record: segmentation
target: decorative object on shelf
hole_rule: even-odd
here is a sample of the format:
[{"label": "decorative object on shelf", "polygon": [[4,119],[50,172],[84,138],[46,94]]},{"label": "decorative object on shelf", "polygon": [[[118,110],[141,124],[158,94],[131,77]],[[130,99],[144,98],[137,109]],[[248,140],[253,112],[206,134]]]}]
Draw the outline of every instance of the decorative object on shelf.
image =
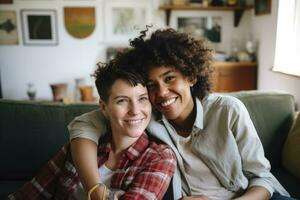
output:
[{"label": "decorative object on shelf", "polygon": [[28,83],[27,86],[27,91],[26,91],[28,96],[30,100],[35,100],[36,95],[37,91],[35,87],[34,83]]},{"label": "decorative object on shelf", "polygon": [[172,5],[177,6],[186,5],[187,4],[186,0],[171,0],[172,4]]},{"label": "decorative object on shelf", "polygon": [[84,85],[85,83],[85,79],[83,78],[76,78],[75,81],[75,85],[74,100],[76,102],[80,102],[81,98],[80,87]]},{"label": "decorative object on shelf", "polygon": [[175,28],[181,32],[183,32],[187,33],[191,35],[195,38],[197,39],[206,38],[212,42],[221,42],[221,17],[210,17],[212,16],[204,17],[185,17],[181,16],[177,18],[177,23]]},{"label": "decorative object on shelf", "polygon": [[66,30],[67,30],[69,34],[76,38],[81,38],[79,39],[85,38],[91,35],[93,32],[95,28],[95,8],[93,7],[65,7],[64,10],[64,18]]},{"label": "decorative object on shelf", "polygon": [[229,6],[237,6],[238,5],[238,1],[240,0],[226,0],[226,5]]},{"label": "decorative object on shelf", "polygon": [[253,62],[257,61],[256,60],[256,51],[255,47],[254,42],[253,42],[250,40],[249,39],[246,43],[246,50],[250,57],[250,61]]},{"label": "decorative object on shelf", "polygon": [[65,83],[56,83],[54,84],[50,84],[51,89],[52,91],[53,97],[53,101],[56,101],[63,102],[67,95],[67,84]]},{"label": "decorative object on shelf", "polygon": [[255,11],[255,15],[259,15],[270,14],[271,12],[271,0],[255,0],[255,6],[254,4]]},{"label": "decorative object on shelf", "polygon": [[21,10],[21,11],[23,30],[23,41],[25,45],[57,45],[58,43],[57,29],[56,22],[56,11],[54,10],[25,10]]},{"label": "decorative object on shelf", "polygon": [[96,98],[93,95],[93,86],[89,85],[84,85],[86,86],[81,86],[80,89],[81,97],[81,101],[95,101]]},{"label": "decorative object on shelf", "polygon": [[124,0],[120,1],[106,1],[105,6],[105,15],[106,19],[105,28],[105,38],[108,43],[118,43],[118,44],[122,43],[127,44],[129,39],[134,37],[139,34],[140,31],[145,29],[146,25],[152,24],[152,14],[151,10],[152,8],[151,1],[142,0]]},{"label": "decorative object on shelf", "polygon": [[16,12],[14,11],[7,11],[2,10],[1,12],[0,10],[0,45],[17,44],[18,44],[17,21],[16,23]]}]

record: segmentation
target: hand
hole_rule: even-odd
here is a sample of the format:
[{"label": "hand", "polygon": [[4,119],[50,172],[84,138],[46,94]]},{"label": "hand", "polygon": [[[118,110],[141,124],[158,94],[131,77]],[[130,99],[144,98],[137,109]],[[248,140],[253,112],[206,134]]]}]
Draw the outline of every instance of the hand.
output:
[{"label": "hand", "polygon": [[203,195],[197,195],[195,196],[187,196],[183,197],[180,199],[178,200],[209,200],[209,198],[207,196]]}]

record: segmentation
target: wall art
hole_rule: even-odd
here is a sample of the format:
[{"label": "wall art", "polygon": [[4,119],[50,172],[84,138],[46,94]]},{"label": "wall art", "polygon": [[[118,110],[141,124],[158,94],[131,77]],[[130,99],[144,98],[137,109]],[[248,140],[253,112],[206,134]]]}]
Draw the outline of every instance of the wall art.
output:
[{"label": "wall art", "polygon": [[150,25],[152,21],[151,1],[146,0],[142,1],[136,0],[125,0],[121,1],[107,1],[105,5],[105,36],[107,41],[111,42],[126,43],[130,39],[136,37],[140,31],[145,29],[146,25]]},{"label": "wall art", "polygon": [[26,45],[57,45],[58,43],[56,15],[56,11],[54,10],[21,10],[22,23],[23,29],[23,43]]},{"label": "wall art", "polygon": [[18,34],[17,29],[16,12],[14,11],[6,11],[2,10],[1,12],[0,10],[0,45],[7,45],[14,44],[18,44]]},{"label": "wall art", "polygon": [[195,38],[198,39],[205,38],[212,42],[217,43],[221,42],[221,17],[215,16],[199,16],[195,17],[191,16],[178,16],[176,20],[176,27],[175,27],[178,31],[187,33],[191,35]]},{"label": "wall art", "polygon": [[64,17],[66,30],[67,30],[69,34],[76,38],[85,38],[91,35],[93,32],[95,28],[95,8],[93,7],[65,7],[64,10]]}]

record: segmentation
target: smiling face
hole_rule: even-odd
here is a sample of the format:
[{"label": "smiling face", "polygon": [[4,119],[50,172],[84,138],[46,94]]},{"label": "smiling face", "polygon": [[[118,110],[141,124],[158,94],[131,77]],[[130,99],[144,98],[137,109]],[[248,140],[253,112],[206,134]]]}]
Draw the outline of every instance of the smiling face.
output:
[{"label": "smiling face", "polygon": [[118,139],[127,138],[136,139],[143,133],[147,126],[150,120],[151,114],[151,105],[148,97],[148,93],[146,88],[140,84],[133,86],[127,81],[120,79],[115,81],[110,90],[109,98],[107,102],[101,101],[101,108],[105,116],[109,119],[111,127],[113,138],[120,138]]},{"label": "smiling face", "polygon": [[157,66],[159,67],[152,67],[148,72],[148,81],[147,86],[151,103],[168,119],[178,124],[185,121],[192,112],[194,108],[194,104],[190,88],[193,84],[188,78],[184,76],[180,71],[173,67]]}]

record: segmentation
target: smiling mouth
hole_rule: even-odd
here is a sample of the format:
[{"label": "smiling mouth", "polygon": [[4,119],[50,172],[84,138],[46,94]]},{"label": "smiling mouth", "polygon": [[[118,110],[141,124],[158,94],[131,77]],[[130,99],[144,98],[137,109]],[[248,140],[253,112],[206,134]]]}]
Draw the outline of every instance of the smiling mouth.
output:
[{"label": "smiling mouth", "polygon": [[130,125],[135,125],[140,123],[144,120],[142,119],[137,119],[135,120],[124,120]]},{"label": "smiling mouth", "polygon": [[175,102],[177,98],[175,97],[173,98],[171,98],[163,102],[159,103],[159,106],[162,108],[166,108]]}]

